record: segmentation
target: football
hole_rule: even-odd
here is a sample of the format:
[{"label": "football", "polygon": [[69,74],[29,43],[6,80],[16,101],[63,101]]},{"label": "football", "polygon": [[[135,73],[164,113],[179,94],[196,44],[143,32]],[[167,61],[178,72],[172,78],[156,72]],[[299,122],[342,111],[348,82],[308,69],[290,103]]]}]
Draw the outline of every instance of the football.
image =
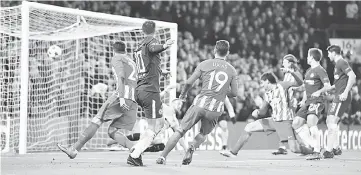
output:
[{"label": "football", "polygon": [[50,46],[47,52],[49,58],[56,58],[60,56],[61,56],[62,52],[62,50],[59,46],[55,45],[51,45],[53,46]]}]

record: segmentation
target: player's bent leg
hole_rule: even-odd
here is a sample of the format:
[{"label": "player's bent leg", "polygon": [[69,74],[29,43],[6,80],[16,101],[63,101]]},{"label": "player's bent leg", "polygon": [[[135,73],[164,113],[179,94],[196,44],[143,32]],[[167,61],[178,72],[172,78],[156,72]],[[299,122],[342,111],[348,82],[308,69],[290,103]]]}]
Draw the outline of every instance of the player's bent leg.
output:
[{"label": "player's bent leg", "polygon": [[188,131],[186,130],[181,129],[174,132],[174,133],[169,139],[161,155],[156,161],[157,164],[165,164],[166,162],[166,158],[171,151],[176,145],[179,139],[184,136],[184,134]]},{"label": "player's bent leg", "polygon": [[306,123],[306,119],[303,118],[299,116],[296,116],[293,121],[292,123],[292,127],[297,135],[301,138],[302,142],[304,143],[306,147],[310,147],[312,144],[312,140],[309,129],[308,125]]},{"label": "player's bent leg", "polygon": [[289,120],[286,120],[282,121],[274,121],[273,120],[272,125],[276,131],[276,132],[280,139],[279,146],[278,150],[272,153],[272,154],[277,155],[285,155],[288,153],[286,147],[288,143],[289,145],[289,141],[295,140],[295,135],[292,126],[292,122],[294,121]]},{"label": "player's bent leg", "polygon": [[180,125],[180,129],[179,127],[170,138],[168,141],[164,150],[161,154],[160,158],[158,158],[157,163],[158,164],[165,164],[165,160],[170,151],[173,149],[181,137],[183,137],[185,133],[195,125],[200,120],[200,116],[204,116],[203,115],[205,112],[205,110],[199,107],[195,106],[191,106],[187,111],[182,120]]},{"label": "player's bent leg", "polygon": [[253,132],[262,132],[266,129],[263,125],[263,124],[262,120],[266,120],[268,119],[261,119],[249,123],[245,126],[244,131],[244,132],[240,137],[236,143],[229,151],[227,150],[221,151],[220,154],[226,157],[236,157],[239,151],[249,139],[251,136]]},{"label": "player's bent leg", "polygon": [[229,134],[227,122],[226,120],[220,120],[218,124],[221,129],[221,135],[222,149],[225,150],[227,149],[228,142],[228,138]]},{"label": "player's bent leg", "polygon": [[136,142],[134,141],[130,141],[127,136],[124,135],[125,131],[124,129],[120,129],[110,126],[109,125],[108,132],[109,137],[116,141],[119,144],[126,148],[130,149],[134,146]]},{"label": "player's bent leg", "polygon": [[319,141],[320,140],[319,136],[320,138],[318,127],[317,128],[318,119],[317,115],[313,114],[309,114],[307,117],[307,124],[310,128],[311,138],[312,138],[312,142],[311,146],[313,147],[313,154],[306,158],[308,160],[318,160],[322,158],[321,155],[321,149]]},{"label": "player's bent leg", "polygon": [[308,155],[313,153],[313,149],[309,147],[306,147],[298,142],[298,140],[289,140],[288,143],[289,147],[291,151],[291,152],[299,154]]},{"label": "player's bent leg", "polygon": [[66,154],[67,154],[70,159],[74,159],[77,155],[78,153],[85,144],[87,142],[93,137],[98,129],[102,123],[101,119],[96,116],[96,117],[93,118],[90,125],[81,133],[80,137],[76,143],[68,148],[60,144],[57,144],[57,146],[60,150]]}]

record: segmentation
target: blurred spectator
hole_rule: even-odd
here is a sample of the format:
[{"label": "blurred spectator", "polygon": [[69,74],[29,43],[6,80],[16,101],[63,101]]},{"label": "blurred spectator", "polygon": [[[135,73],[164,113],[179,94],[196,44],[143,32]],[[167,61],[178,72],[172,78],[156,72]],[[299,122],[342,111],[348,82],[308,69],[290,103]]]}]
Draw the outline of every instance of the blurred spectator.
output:
[{"label": "blurred spectator", "polygon": [[358,12],[359,8],[355,1],[350,1],[346,6],[346,18],[349,19],[356,19],[358,15]]},{"label": "blurred spectator", "polygon": [[[228,60],[239,71],[239,81],[242,97],[235,102],[235,107],[239,120],[247,120],[253,109],[258,108],[262,101],[263,93],[259,86],[259,77],[262,72],[273,71],[281,80],[283,76],[280,71],[281,61],[283,56],[290,53],[299,58],[300,66],[304,72],[308,67],[306,59],[309,47],[317,47],[323,49],[328,45],[324,29],[346,18],[350,20],[349,23],[357,23],[356,19],[360,19],[360,2],[327,2],[313,1],[303,2],[299,1],[289,2],[266,2],[262,1],[232,2],[215,1],[181,2],[177,1],[165,2],[138,1],[130,2],[111,1],[107,2],[93,1],[55,1],[49,2],[41,1],[41,3],[49,3],[67,7],[119,15],[161,20],[178,23],[178,49],[177,82],[181,83],[185,81],[201,61],[213,58],[213,47],[216,40],[221,39],[229,40],[231,44],[230,54]],[[80,60],[86,60],[82,66],[81,84],[86,90],[83,94],[82,100],[90,99],[92,103],[103,103],[106,92],[114,90],[114,82],[110,77],[109,57],[98,52],[103,49],[105,42],[99,38],[89,39],[95,43],[94,48],[86,46],[87,50]],[[56,66],[52,60],[44,61],[31,66],[30,75],[34,77],[43,77],[43,82],[52,82],[50,76],[55,69],[48,65]],[[194,88],[190,93],[188,100],[183,107],[182,112],[178,117],[182,118],[185,111],[191,104],[192,97],[199,92],[199,88]],[[360,111],[359,96],[355,95],[354,99],[356,105],[352,107],[350,116],[357,118],[357,111]],[[57,81],[62,82],[72,75],[71,69],[65,74],[58,74]],[[5,6],[18,5],[21,1],[2,1],[0,5]],[[15,43],[14,46],[1,45],[5,54],[9,49],[5,47],[16,48]],[[11,85],[17,87],[18,80],[13,80]],[[359,69],[360,65],[351,63],[354,69]],[[126,36],[127,41],[131,41],[133,36]],[[100,93],[101,99],[93,97]],[[3,68],[7,71],[16,68]],[[70,63],[61,63],[65,66]],[[180,89],[178,85],[177,89],[178,93]],[[64,92],[67,88],[62,87]],[[358,85],[361,86],[360,79]]]}]

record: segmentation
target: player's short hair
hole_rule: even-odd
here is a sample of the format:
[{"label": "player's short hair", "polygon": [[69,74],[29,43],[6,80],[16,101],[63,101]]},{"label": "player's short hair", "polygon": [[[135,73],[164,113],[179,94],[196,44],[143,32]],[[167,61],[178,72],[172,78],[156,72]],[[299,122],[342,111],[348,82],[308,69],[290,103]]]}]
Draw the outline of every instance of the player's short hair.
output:
[{"label": "player's short hair", "polygon": [[294,63],[298,63],[298,59],[293,55],[292,54],[288,54],[284,56],[283,59],[288,60],[290,62]]},{"label": "player's short hair", "polygon": [[126,53],[126,45],[125,43],[121,41],[118,41],[113,44],[113,48],[116,53]]},{"label": "player's short hair", "polygon": [[146,34],[153,34],[155,31],[156,25],[154,21],[147,21],[143,23],[142,27],[142,31]]},{"label": "player's short hair", "polygon": [[219,56],[223,57],[227,55],[230,47],[229,42],[225,40],[218,40],[216,43],[215,50],[216,48],[216,52]]},{"label": "player's short hair", "polygon": [[342,53],[341,47],[337,45],[330,45],[332,46],[328,46],[326,50],[330,52],[334,52],[339,55]]},{"label": "player's short hair", "polygon": [[309,55],[310,55],[317,61],[321,61],[323,56],[322,51],[320,49],[316,48],[310,48],[308,51]]},{"label": "player's short hair", "polygon": [[275,75],[271,72],[265,72],[267,73],[263,73],[261,76],[261,80],[264,81],[268,80],[271,84],[275,84],[277,83],[277,79]]}]

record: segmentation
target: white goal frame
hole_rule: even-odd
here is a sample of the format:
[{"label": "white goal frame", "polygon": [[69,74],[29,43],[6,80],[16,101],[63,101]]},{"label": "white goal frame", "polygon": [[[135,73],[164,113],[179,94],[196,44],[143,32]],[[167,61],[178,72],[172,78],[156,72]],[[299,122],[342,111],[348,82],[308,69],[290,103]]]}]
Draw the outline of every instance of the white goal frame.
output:
[{"label": "white goal frame", "polygon": [[[100,18],[109,20],[120,21],[125,21],[140,25],[148,19],[134,18],[130,17],[107,14],[76,9],[72,9],[68,8],[51,5],[42,4],[33,2],[23,1],[21,8],[22,23],[21,30],[21,57],[20,61],[21,71],[20,78],[21,76],[20,103],[20,117],[19,140],[19,154],[27,154],[27,131],[28,103],[28,99],[29,71],[28,66],[29,68],[29,9],[31,8],[44,9],[55,12],[60,12],[80,16],[87,17]],[[176,75],[177,63],[177,42],[178,26],[176,23],[172,23],[154,20],[157,26],[161,27],[170,28],[170,33],[171,39],[175,40],[175,45],[171,47],[170,64],[171,75],[170,84],[175,86],[176,82]],[[175,99],[175,89],[170,94],[170,100]]]}]

